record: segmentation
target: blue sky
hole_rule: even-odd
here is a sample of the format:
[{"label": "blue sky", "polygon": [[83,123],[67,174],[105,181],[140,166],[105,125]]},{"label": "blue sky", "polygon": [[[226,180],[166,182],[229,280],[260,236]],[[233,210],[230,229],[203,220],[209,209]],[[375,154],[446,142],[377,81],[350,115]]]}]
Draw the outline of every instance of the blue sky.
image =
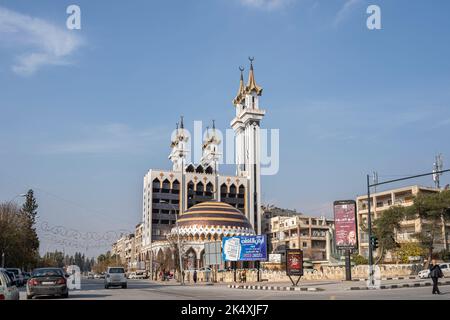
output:
[{"label": "blue sky", "polygon": [[[277,175],[263,177],[263,198],[265,202],[302,211],[307,214],[331,216],[331,204],[334,200],[352,198],[365,192],[365,174],[377,170],[381,179],[431,170],[434,154],[442,152],[445,163],[450,163],[449,137],[450,121],[450,22],[450,3],[445,0],[426,1],[304,0],[208,0],[186,1],[12,1],[0,0],[0,200],[7,201],[31,187],[35,189],[40,205],[40,219],[54,225],[62,225],[85,231],[106,231],[133,227],[141,218],[142,177],[149,168],[168,168],[169,139],[179,115],[184,115],[187,127],[192,128],[193,120],[216,121],[218,129],[226,129],[235,112],[231,101],[237,91],[240,65],[248,66],[247,56],[255,56],[256,81],[265,88],[261,103],[267,112],[263,128],[280,128],[280,170]],[[378,4],[382,11],[382,30],[370,31],[366,28],[366,9],[369,4]],[[80,5],[83,29],[70,31],[65,28],[67,7],[70,3]],[[432,185],[431,179],[421,179],[417,184]],[[443,177],[443,184],[450,183],[449,177]],[[43,250],[55,247],[44,243]]]}]

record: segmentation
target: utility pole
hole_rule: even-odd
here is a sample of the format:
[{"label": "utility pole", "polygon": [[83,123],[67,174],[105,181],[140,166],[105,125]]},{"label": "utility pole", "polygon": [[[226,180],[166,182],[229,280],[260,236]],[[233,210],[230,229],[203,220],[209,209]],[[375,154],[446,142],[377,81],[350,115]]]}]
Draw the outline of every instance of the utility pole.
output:
[{"label": "utility pole", "polygon": [[372,235],[372,231],[371,210],[371,205],[370,184],[370,177],[371,176],[367,175],[367,190],[368,212],[368,220],[367,218],[368,225],[368,237],[369,241],[368,248],[369,276],[369,287],[374,287],[375,283],[374,281],[373,262],[373,251],[372,244],[370,240]]},{"label": "utility pole", "polygon": [[443,173],[438,173],[443,170],[443,165],[442,154],[439,154],[435,156],[435,161],[433,165],[433,179],[436,188],[440,189],[440,177],[442,174]]}]

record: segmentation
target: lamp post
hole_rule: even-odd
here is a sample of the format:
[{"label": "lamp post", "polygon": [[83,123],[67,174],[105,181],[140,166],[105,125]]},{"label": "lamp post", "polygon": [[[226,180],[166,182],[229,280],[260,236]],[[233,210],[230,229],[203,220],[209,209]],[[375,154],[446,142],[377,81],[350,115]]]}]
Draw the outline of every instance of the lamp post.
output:
[{"label": "lamp post", "polygon": [[181,282],[180,280],[181,285],[184,285],[184,270],[182,262],[181,247],[180,234],[179,229],[178,220],[177,216],[176,211],[177,210],[175,206],[167,201],[168,200],[163,200],[159,203],[169,204],[168,205],[172,207],[172,208],[175,212],[175,216],[177,233],[177,240],[178,252],[179,260],[180,270]]}]

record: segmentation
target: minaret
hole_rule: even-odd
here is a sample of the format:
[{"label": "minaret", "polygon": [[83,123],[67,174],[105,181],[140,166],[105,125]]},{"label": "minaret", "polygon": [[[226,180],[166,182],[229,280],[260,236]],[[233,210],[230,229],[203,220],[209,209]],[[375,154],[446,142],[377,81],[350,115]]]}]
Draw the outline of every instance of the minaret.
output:
[{"label": "minaret", "polygon": [[216,131],[215,124],[215,120],[213,120],[212,127],[212,135],[209,134],[209,127],[207,127],[206,140],[205,138],[204,142],[202,146],[203,155],[202,153],[201,163],[204,168],[210,166],[213,168],[215,177],[215,200],[220,201],[220,196],[218,182],[218,167],[221,154],[220,152],[219,145],[221,144],[221,140]]},{"label": "minaret", "polygon": [[[233,101],[236,108],[236,117],[232,120],[231,125],[235,132],[236,136],[236,149],[237,171],[238,176],[247,177],[246,212],[247,217],[252,224],[257,234],[261,234],[261,194],[260,171],[260,122],[265,115],[265,111],[259,108],[259,98],[262,94],[263,89],[256,83],[253,64],[254,58],[249,58],[250,62],[250,68],[248,81],[243,91],[240,85],[238,95]],[[241,81],[243,81],[242,74],[242,68],[240,68],[241,72]]]},{"label": "minaret", "polygon": [[188,143],[189,137],[184,127],[183,116],[180,120],[180,126],[177,122],[176,128],[176,132],[175,136],[172,141],[170,146],[171,148],[171,152],[169,158],[173,163],[173,171],[180,172],[185,162],[186,157],[188,150]]}]

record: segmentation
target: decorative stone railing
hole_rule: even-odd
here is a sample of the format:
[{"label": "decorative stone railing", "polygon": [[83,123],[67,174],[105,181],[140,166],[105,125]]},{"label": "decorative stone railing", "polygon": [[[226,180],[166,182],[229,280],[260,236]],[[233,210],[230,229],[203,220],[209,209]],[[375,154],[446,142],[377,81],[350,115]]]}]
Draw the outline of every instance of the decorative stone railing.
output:
[{"label": "decorative stone railing", "polygon": [[[303,280],[345,280],[345,268],[341,266],[331,267],[327,266],[320,269],[322,270],[310,269],[305,269]],[[418,264],[387,264],[379,266],[382,278],[389,277],[416,276],[419,271],[423,269],[423,266]],[[215,273],[214,276],[212,272],[199,271],[197,274],[197,282],[234,282],[234,271],[224,271]],[[289,281],[289,278],[284,271],[264,270],[260,270],[260,278],[262,281],[277,282]],[[352,267],[352,278],[357,279],[366,279],[368,275],[368,265],[360,265],[358,266]],[[246,270],[246,282],[257,282],[257,274],[256,270]],[[185,282],[193,282],[193,271],[187,271],[185,275]],[[242,270],[236,270],[236,281],[240,282]]]}]

